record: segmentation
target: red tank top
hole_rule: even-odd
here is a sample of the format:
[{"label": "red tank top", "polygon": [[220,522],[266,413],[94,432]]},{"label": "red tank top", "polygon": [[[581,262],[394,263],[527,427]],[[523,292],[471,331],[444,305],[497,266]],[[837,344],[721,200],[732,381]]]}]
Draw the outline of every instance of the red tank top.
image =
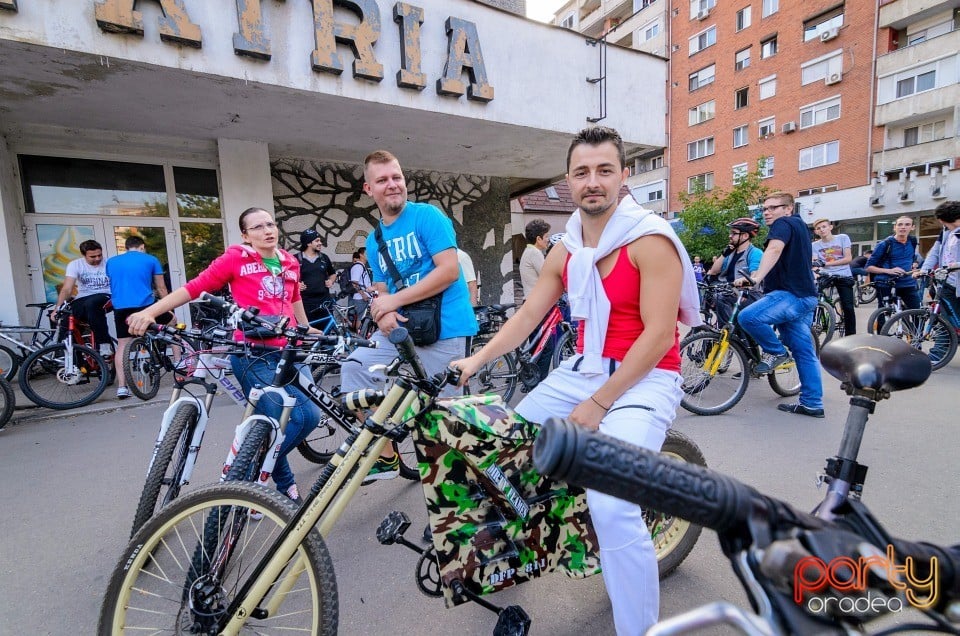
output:
[{"label": "red tank top", "polygon": [[[641,281],[640,272],[630,261],[627,249],[620,248],[614,267],[609,274],[602,279],[602,285],[611,305],[611,309],[602,353],[604,357],[622,361],[629,349],[643,331],[644,327],[640,310],[639,294]],[[680,373],[679,332],[675,331],[674,343],[659,362],[656,368]],[[583,353],[584,337],[583,321],[578,331],[576,348],[578,353]],[[567,264],[565,264],[562,278],[564,287],[568,288]]]}]

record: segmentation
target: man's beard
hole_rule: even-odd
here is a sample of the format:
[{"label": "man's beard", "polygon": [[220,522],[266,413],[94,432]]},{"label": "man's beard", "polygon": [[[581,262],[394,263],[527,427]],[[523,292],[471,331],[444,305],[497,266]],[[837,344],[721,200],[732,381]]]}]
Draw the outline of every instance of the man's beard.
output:
[{"label": "man's beard", "polygon": [[609,210],[612,206],[611,201],[607,198],[605,194],[601,194],[598,202],[593,204],[587,204],[583,199],[579,207],[582,212],[590,216],[600,216]]}]

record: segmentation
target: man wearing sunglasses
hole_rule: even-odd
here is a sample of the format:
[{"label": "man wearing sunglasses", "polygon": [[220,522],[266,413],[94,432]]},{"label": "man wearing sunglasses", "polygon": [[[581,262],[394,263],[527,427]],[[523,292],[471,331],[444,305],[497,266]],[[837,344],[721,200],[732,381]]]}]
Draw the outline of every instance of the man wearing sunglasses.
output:
[{"label": "man wearing sunglasses", "polygon": [[778,367],[791,361],[791,355],[796,364],[801,384],[799,403],[778,405],[778,410],[820,418],[824,417],[822,384],[818,362],[810,329],[814,309],[817,303],[817,292],[810,264],[812,260],[812,246],[808,228],[801,218],[793,215],[794,201],[792,194],[777,192],[766,196],[763,205],[763,216],[769,231],[759,269],[750,274],[750,281],[740,278],[734,283],[738,285],[763,283],[765,295],[740,313],[739,322],[743,329],[754,338],[763,350],[763,360],[753,369],[758,373],[769,373]]}]

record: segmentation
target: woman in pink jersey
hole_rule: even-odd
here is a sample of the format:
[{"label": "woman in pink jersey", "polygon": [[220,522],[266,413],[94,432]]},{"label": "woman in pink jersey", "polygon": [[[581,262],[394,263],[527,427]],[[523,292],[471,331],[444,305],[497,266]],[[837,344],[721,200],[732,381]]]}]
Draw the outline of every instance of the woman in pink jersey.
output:
[{"label": "woman in pink jersey", "polygon": [[[279,233],[272,215],[261,208],[249,208],[240,215],[239,224],[244,241],[243,245],[232,245],[194,279],[148,308],[129,317],[127,322],[131,333],[141,335],[162,314],[197,298],[204,291],[213,292],[228,285],[237,304],[245,307],[257,306],[263,315],[285,316],[297,324],[308,324],[299,290],[300,268],[297,259],[278,247]],[[297,398],[274,469],[273,478],[279,491],[295,501],[300,498],[286,454],[304,440],[319,420],[320,409],[297,388],[288,386],[286,391]],[[231,357],[234,373],[247,394],[254,383],[265,384],[271,380],[280,354],[273,353],[252,358]],[[258,405],[257,412],[278,419],[282,408],[277,400],[266,396]],[[283,338],[257,342],[268,346],[283,346]],[[245,338],[239,329],[233,336],[239,342]]]}]

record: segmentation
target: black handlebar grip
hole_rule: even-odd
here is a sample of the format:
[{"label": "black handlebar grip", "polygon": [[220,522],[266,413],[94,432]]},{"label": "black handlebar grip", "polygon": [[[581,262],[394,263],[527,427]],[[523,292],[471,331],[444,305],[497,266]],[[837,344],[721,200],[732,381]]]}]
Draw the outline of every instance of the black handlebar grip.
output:
[{"label": "black handlebar grip", "polygon": [[762,506],[766,500],[753,489],[729,477],[696,465],[679,461],[602,434],[589,431],[564,420],[551,419],[545,422],[534,446],[534,462],[539,472],[581,487],[595,490],[652,509],[682,518],[694,523],[720,532],[741,526],[758,505]]},{"label": "black handlebar grip", "polygon": [[222,308],[229,305],[228,301],[221,297],[211,294],[207,292],[201,292],[200,299],[204,301],[213,305],[218,308]]},{"label": "black handlebar grip", "polygon": [[349,335],[347,338],[347,342],[351,345],[359,347],[368,348],[377,348],[378,345],[376,341],[365,339],[358,336]]},{"label": "black handlebar grip", "polygon": [[410,364],[418,378],[423,379],[427,378],[427,374],[416,352],[413,341],[405,327],[399,327],[390,332],[388,337],[389,341],[394,344],[398,351],[402,360]]},{"label": "black handlebar grip", "polygon": [[738,273],[749,283],[746,285],[751,287],[755,285],[748,270],[744,268],[739,268]]}]

